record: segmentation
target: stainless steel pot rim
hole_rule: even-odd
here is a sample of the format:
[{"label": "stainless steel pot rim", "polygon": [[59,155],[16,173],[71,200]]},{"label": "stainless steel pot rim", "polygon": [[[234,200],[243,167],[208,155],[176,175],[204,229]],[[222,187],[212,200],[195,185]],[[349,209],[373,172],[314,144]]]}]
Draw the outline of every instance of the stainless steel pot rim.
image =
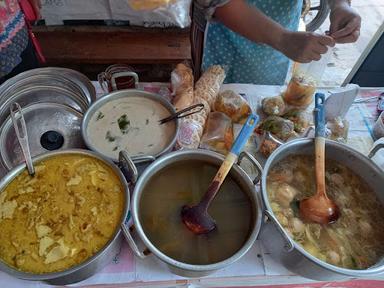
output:
[{"label": "stainless steel pot rim", "polygon": [[94,86],[86,76],[79,72],[71,69],[59,67],[45,67],[41,68],[38,68],[26,71],[21,73],[16,76],[9,79],[0,86],[0,99],[2,94],[2,93],[10,87],[16,84],[21,79],[29,78],[30,77],[49,76],[58,78],[59,77],[63,79],[63,81],[67,81],[77,86],[85,97],[88,104],[92,103],[96,98],[96,91]]},{"label": "stainless steel pot rim", "polygon": [[[7,111],[3,111],[6,106],[15,101],[17,101],[14,99],[19,97],[25,93],[42,90],[43,89],[51,91],[55,91],[61,93],[66,96],[73,100],[79,107],[82,111],[78,111],[84,113],[87,109],[88,107],[88,103],[82,99],[77,96],[73,91],[65,89],[66,88],[60,87],[41,85],[36,85],[32,87],[28,87],[19,90],[15,93],[11,97],[0,103],[0,115]],[[39,102],[43,102],[41,101],[36,101],[33,103]],[[48,102],[50,101],[45,101]],[[75,107],[74,108],[77,110]]]},{"label": "stainless steel pot rim", "polygon": [[[50,273],[36,274],[20,271],[8,265],[0,258],[0,270],[21,279],[28,280],[36,280],[43,281],[58,278],[73,273],[83,268],[104,254],[109,246],[118,238],[121,232],[120,226],[124,223],[129,211],[130,199],[127,182],[121,171],[112,161],[97,153],[92,151],[81,149],[66,149],[68,150],[63,150],[48,152],[32,158],[33,162],[37,162],[54,156],[71,154],[82,155],[93,157],[107,164],[118,174],[119,178],[122,182],[125,189],[124,193],[126,194],[126,202],[123,209],[123,213],[120,222],[121,224],[117,226],[116,230],[110,240],[99,251],[83,262],[79,264],[62,271]],[[0,180],[0,193],[3,188],[7,186],[9,182],[13,180],[17,176],[26,169],[25,164],[20,164],[11,170],[4,178]]]},{"label": "stainless steel pot rim", "polygon": [[[262,216],[261,200],[254,189],[254,195],[256,200],[255,227],[247,240],[242,247],[249,247],[243,250],[241,248],[230,257],[223,261],[206,265],[196,265],[180,262],[169,257],[163,253],[153,245],[146,235],[138,219],[138,214],[135,207],[138,207],[138,197],[133,196],[131,210],[134,226],[138,233],[143,236],[141,238],[147,248],[159,258],[166,263],[177,268],[181,269],[197,271],[198,272],[203,271],[218,270],[233,263],[246,254],[252,246],[255,241],[256,240],[261,228],[261,221],[258,221]],[[157,172],[152,172],[153,168],[157,166],[162,166],[162,162],[168,161],[173,158],[194,155],[201,155],[207,158],[207,159],[212,158],[224,160],[222,155],[215,152],[197,149],[193,150],[188,150],[171,152],[163,156],[149,166],[141,176],[135,186],[141,187],[148,177]],[[235,165],[231,168],[245,177],[244,178],[248,185],[254,186],[254,185],[248,176],[240,166]],[[179,161],[185,161],[183,158]]]},{"label": "stainless steel pot rim", "polygon": [[[292,242],[295,249],[299,250],[300,253],[305,257],[330,271],[335,272],[349,276],[356,277],[356,276],[361,277],[367,276],[384,272],[384,264],[378,267],[374,267],[378,264],[376,264],[364,270],[356,270],[344,268],[327,263],[315,257],[309,253],[299,244],[295,241],[289,236],[288,236]],[[314,138],[303,138],[299,139],[296,139],[286,143],[276,149],[271,155],[268,159],[266,165],[265,163],[264,171],[269,171],[272,167],[272,163],[274,160],[275,156],[281,153],[281,151],[285,150],[288,145],[293,145],[301,143],[306,144],[310,143],[314,143]],[[346,150],[356,155],[360,160],[368,162],[372,165],[378,174],[382,174],[381,170],[375,163],[358,151],[348,146],[338,142],[331,140],[326,139],[326,144],[330,144],[337,147],[337,148]],[[261,189],[261,195],[264,207],[268,211],[275,217],[272,209],[270,205],[266,189]],[[263,173],[261,186],[266,188],[267,173]],[[277,222],[276,224],[279,225],[282,230],[286,230],[281,226],[281,224]]]},{"label": "stainless steel pot rim", "polygon": [[[88,125],[91,118],[98,110],[100,108],[110,101],[122,98],[131,97],[135,97],[140,96],[149,98],[162,104],[165,108],[169,110],[171,114],[176,113],[175,109],[171,103],[163,97],[159,95],[141,90],[133,89],[124,89],[126,90],[121,90],[110,93],[100,98],[92,104],[84,115],[81,127],[81,132],[84,142],[88,148],[99,153],[99,154],[103,155],[102,151],[99,151],[92,143],[89,139],[87,132]],[[179,129],[179,121],[175,120],[176,125],[175,130],[175,135],[167,146],[164,150],[153,156],[157,158],[173,148],[176,142]],[[112,159],[113,161],[117,162],[119,159]],[[134,157],[139,155],[129,155]],[[107,157],[106,155],[103,157]]]}]

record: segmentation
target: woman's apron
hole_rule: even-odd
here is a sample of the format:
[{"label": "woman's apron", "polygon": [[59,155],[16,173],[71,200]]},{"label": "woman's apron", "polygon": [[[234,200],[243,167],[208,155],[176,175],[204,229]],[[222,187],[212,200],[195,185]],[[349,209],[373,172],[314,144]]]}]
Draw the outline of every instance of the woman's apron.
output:
[{"label": "woman's apron", "polygon": [[[281,53],[266,45],[262,44],[257,44],[249,40],[230,30],[220,23],[214,22],[208,24],[203,59],[203,70],[212,65],[217,64],[223,65],[227,71],[226,83],[248,83],[270,85],[280,85],[284,83],[289,66],[289,59]],[[302,4],[302,0],[247,0],[248,3],[255,6],[266,15],[290,30],[297,30],[301,13]]]}]

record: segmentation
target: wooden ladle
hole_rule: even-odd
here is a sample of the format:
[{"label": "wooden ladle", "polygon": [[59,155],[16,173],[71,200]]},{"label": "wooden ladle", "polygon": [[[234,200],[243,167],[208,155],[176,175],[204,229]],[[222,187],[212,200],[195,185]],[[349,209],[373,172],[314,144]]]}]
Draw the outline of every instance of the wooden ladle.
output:
[{"label": "wooden ladle", "polygon": [[204,234],[208,233],[216,228],[215,220],[208,214],[208,208],[215,197],[231,168],[237,159],[244,146],[253,132],[258,121],[258,116],[251,114],[244,125],[240,133],[234,143],[231,150],[225,159],[200,202],[194,206],[184,205],[181,210],[181,216],[182,220],[189,230],[196,234]]},{"label": "wooden ladle", "polygon": [[329,224],[338,220],[340,214],[339,209],[333,200],[329,199],[326,193],[325,178],[325,119],[324,104],[325,98],[324,94],[318,93],[314,96],[316,101],[314,113],[315,113],[315,162],[316,184],[316,194],[311,197],[300,201],[300,215],[305,221],[318,223],[321,224]]}]

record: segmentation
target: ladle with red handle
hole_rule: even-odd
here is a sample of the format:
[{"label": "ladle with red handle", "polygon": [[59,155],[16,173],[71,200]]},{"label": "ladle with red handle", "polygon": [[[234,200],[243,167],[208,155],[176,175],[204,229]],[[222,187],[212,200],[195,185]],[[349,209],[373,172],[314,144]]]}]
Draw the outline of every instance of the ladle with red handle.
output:
[{"label": "ladle with red handle", "polygon": [[225,159],[200,202],[196,206],[183,205],[181,212],[181,216],[182,220],[189,230],[196,234],[204,234],[208,233],[216,228],[215,220],[208,214],[208,209],[220,188],[231,168],[236,161],[240,153],[254,130],[259,118],[255,115],[251,114],[244,125],[239,135],[236,139],[231,150],[228,154]]}]

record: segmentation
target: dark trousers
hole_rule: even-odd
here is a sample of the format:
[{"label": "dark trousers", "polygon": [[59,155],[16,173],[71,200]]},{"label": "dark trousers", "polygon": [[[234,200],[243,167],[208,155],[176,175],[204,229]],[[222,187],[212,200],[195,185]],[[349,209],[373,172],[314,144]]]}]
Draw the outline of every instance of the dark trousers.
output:
[{"label": "dark trousers", "polygon": [[22,72],[39,67],[39,62],[35,53],[35,51],[31,40],[29,40],[26,49],[21,53],[22,62],[18,65],[8,74],[0,79],[0,85],[7,80],[12,77]]}]

